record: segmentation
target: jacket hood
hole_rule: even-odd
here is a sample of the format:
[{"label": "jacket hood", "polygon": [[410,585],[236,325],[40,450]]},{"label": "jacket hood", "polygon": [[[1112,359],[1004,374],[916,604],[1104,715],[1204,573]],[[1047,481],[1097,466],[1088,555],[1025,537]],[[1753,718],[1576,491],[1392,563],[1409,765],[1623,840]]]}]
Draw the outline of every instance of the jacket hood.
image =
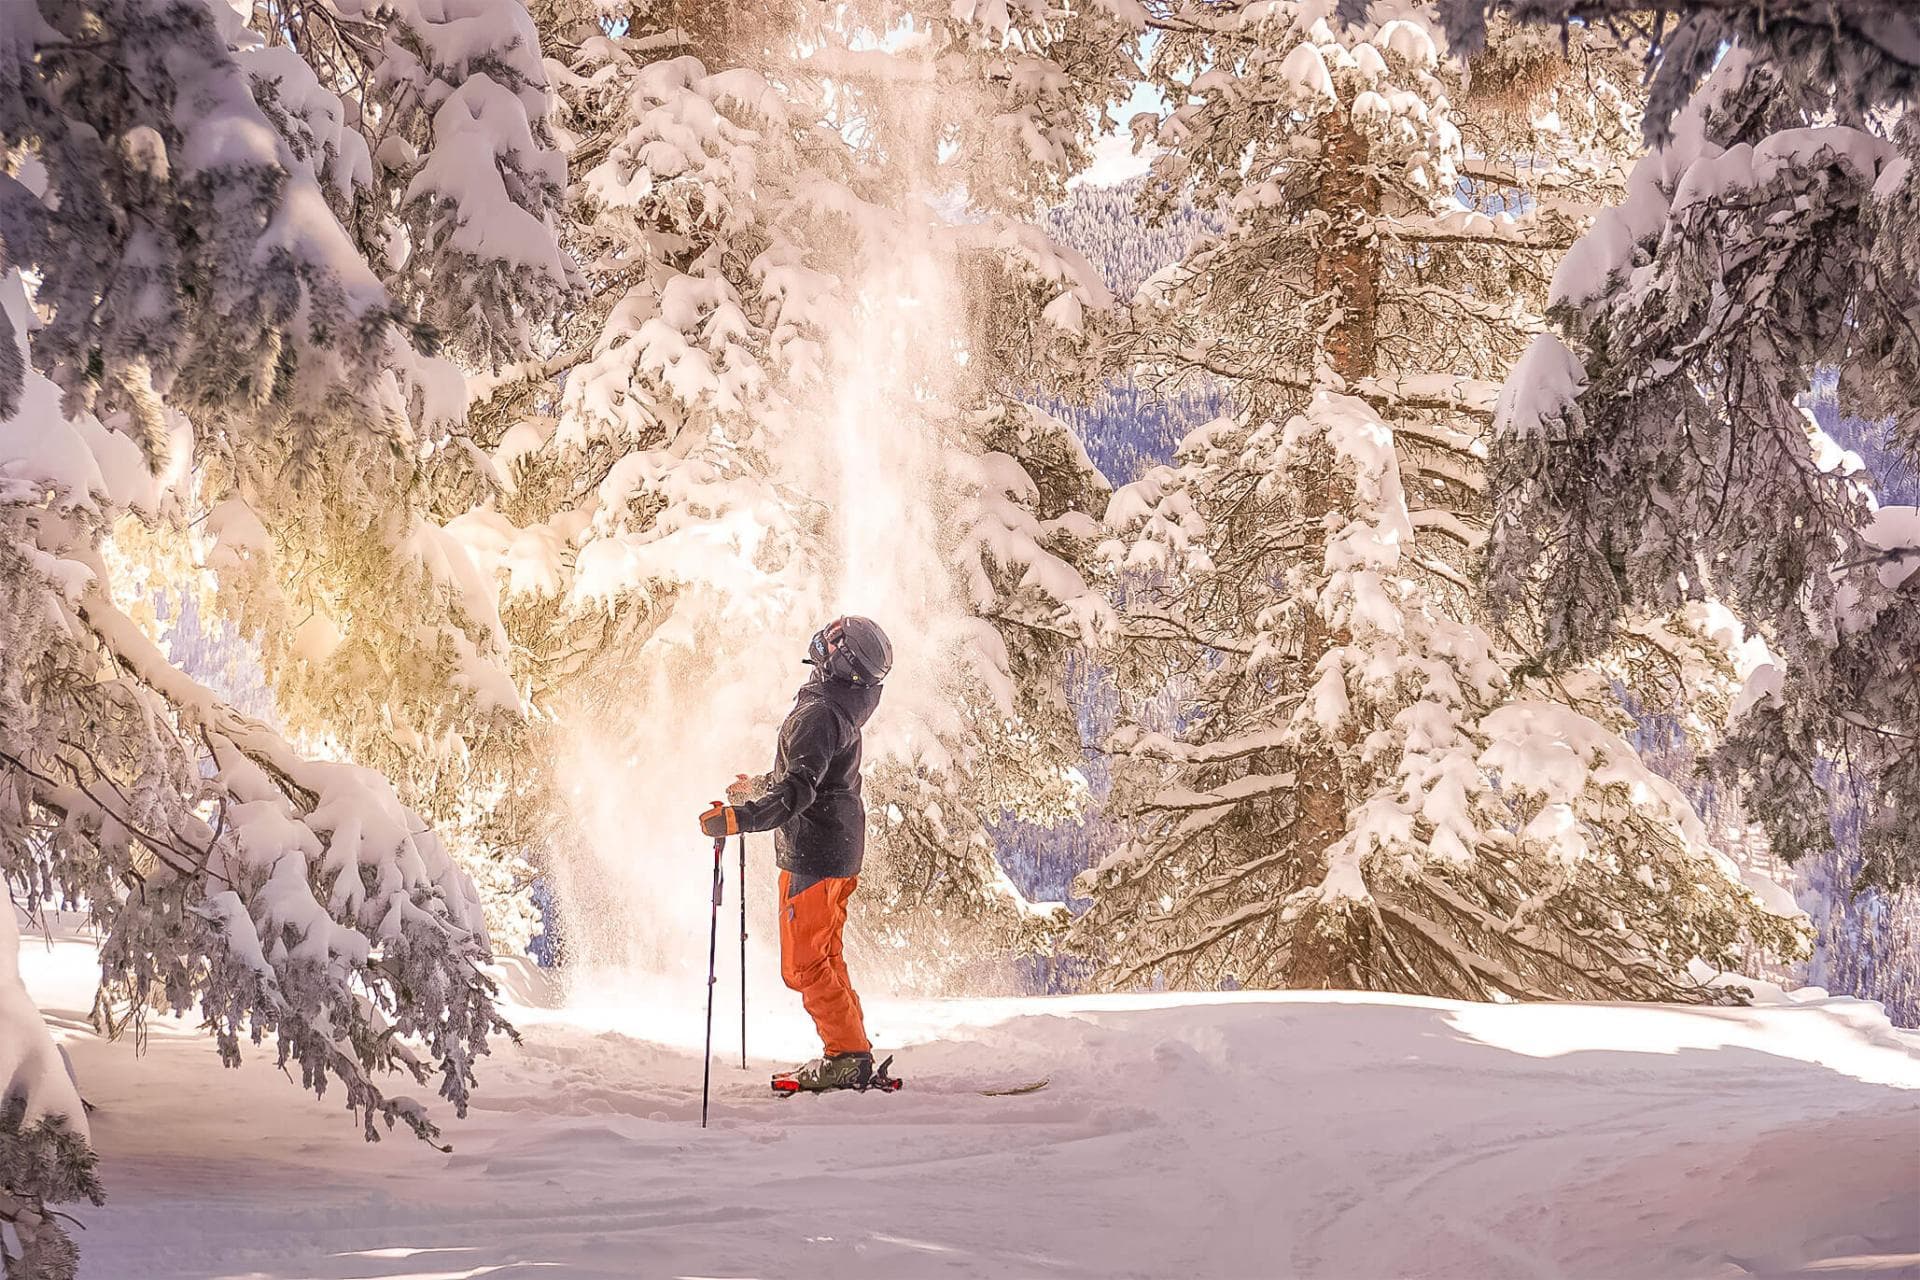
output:
[{"label": "jacket hood", "polygon": [[817,670],[814,675],[798,692],[798,702],[818,700],[830,702],[849,718],[856,728],[862,728],[879,705],[884,686],[868,684],[859,685],[827,679]]}]

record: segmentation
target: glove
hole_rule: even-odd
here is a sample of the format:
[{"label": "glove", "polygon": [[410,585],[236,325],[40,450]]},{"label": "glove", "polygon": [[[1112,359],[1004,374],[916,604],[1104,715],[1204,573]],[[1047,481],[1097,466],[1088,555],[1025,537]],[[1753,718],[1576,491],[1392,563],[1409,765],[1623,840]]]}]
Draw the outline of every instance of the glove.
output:
[{"label": "glove", "polygon": [[728,802],[736,804],[753,799],[757,787],[756,780],[744,774],[737,774],[735,782],[726,787],[726,798]]},{"label": "glove", "polygon": [[739,834],[738,816],[734,808],[716,800],[710,808],[702,813],[699,820],[700,828],[706,836],[716,839],[722,839],[728,836]]}]

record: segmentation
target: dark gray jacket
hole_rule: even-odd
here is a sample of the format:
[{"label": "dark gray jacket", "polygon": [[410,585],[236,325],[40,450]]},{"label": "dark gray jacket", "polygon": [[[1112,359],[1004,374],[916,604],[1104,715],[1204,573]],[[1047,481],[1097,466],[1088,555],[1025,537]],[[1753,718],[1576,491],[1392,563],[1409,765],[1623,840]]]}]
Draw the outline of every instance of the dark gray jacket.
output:
[{"label": "dark gray jacket", "polygon": [[780,733],[774,767],[762,797],[734,806],[741,831],[776,830],[776,865],[800,876],[822,878],[858,875],[863,861],[866,823],[860,772],[862,757],[861,729],[877,707],[883,689],[829,681],[817,675],[801,689]]}]

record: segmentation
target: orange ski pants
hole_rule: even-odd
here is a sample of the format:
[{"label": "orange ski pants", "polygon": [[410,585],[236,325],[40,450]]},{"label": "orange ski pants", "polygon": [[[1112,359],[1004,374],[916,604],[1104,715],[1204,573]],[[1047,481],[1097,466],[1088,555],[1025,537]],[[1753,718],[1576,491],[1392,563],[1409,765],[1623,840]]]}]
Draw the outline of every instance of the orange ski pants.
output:
[{"label": "orange ski pants", "polygon": [[821,879],[794,893],[792,872],[782,870],[779,876],[781,965],[785,985],[801,994],[803,1005],[816,1025],[826,1056],[872,1050],[865,1031],[861,1002],[853,988],[843,959],[842,935],[847,916],[847,903],[857,885],[858,877],[832,877]]}]

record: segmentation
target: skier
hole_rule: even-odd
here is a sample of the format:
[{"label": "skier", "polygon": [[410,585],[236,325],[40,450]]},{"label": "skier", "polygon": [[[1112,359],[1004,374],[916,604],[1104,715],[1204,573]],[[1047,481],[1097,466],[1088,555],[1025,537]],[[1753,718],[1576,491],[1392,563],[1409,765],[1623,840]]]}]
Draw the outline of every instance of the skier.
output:
[{"label": "skier", "polygon": [[774,829],[779,876],[781,965],[784,982],[799,994],[823,1041],[823,1055],[790,1073],[790,1084],[808,1092],[867,1087],[878,1082],[859,999],[853,988],[842,956],[842,932],[863,859],[866,821],[861,789],[862,728],[877,706],[893,659],[890,643],[881,628],[868,618],[849,616],[834,620],[813,636],[806,661],[814,669],[781,728],[773,772],[756,779],[741,775],[727,789],[728,802],[716,802],[700,816],[701,832],[713,838]]}]

